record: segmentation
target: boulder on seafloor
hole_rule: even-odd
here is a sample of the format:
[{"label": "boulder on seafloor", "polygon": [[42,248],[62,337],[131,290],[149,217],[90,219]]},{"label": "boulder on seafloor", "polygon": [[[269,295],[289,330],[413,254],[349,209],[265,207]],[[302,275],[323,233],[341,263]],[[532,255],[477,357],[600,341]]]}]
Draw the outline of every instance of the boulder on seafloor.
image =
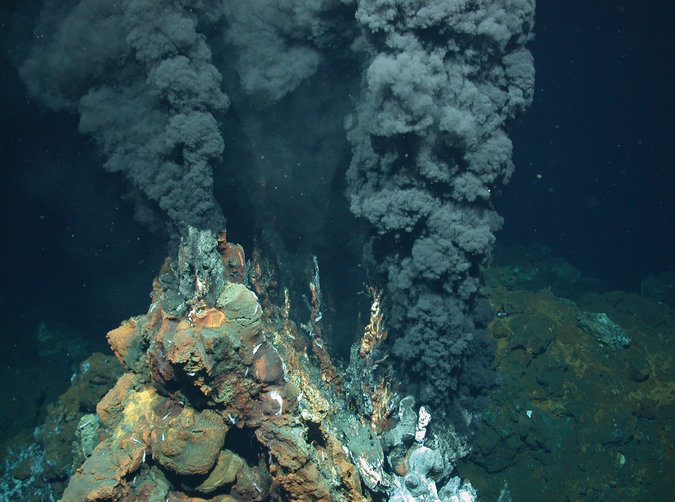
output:
[{"label": "boulder on seafloor", "polygon": [[223,446],[228,429],[220,415],[211,410],[197,411],[184,406],[176,415],[168,417],[154,427],[150,435],[150,450],[153,456],[161,466],[176,474],[185,476],[202,475],[208,474],[215,465]]},{"label": "boulder on seafloor", "polygon": [[592,335],[601,342],[615,349],[627,348],[630,345],[631,339],[619,325],[615,323],[604,313],[579,312],[577,316],[578,326],[588,334]]}]

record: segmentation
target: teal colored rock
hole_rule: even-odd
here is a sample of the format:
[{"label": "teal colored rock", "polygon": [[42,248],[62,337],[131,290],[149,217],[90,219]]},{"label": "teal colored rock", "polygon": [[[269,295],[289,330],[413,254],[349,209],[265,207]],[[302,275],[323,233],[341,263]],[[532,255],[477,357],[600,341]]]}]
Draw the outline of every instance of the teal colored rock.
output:
[{"label": "teal colored rock", "polygon": [[601,342],[615,349],[625,348],[629,346],[631,339],[620,326],[615,323],[604,313],[598,313],[580,312],[577,316],[577,323],[580,328],[587,333],[593,336]]},{"label": "teal colored rock", "polygon": [[99,443],[98,430],[100,426],[100,422],[97,415],[93,414],[84,414],[80,420],[75,435],[83,456],[85,458],[90,457],[95,447]]}]

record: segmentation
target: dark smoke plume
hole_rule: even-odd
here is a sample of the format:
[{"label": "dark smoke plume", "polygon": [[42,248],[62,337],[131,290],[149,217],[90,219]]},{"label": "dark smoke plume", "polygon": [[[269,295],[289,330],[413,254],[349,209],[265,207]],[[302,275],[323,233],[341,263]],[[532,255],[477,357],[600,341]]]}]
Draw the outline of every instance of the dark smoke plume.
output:
[{"label": "dark smoke plume", "polygon": [[[148,203],[138,208],[162,210],[174,236],[185,232],[188,226],[221,228],[225,222],[214,196],[212,169],[218,159],[249,199],[259,227],[286,262],[320,247],[339,253],[346,249],[344,235],[354,239],[354,222],[334,212],[345,189],[352,214],[367,223],[369,264],[386,285],[393,358],[406,382],[426,402],[461,411],[465,418],[480,408],[495,379],[490,367],[494,352],[484,333],[490,310],[477,300],[480,266],[487,263],[501,220],[490,204],[491,191],[508,181],[513,169],[507,124],[531,103],[534,78],[533,58],[525,47],[533,28],[534,0],[84,0],[47,2],[35,30],[34,47],[20,70],[31,94],[52,108],[80,112],[80,131],[93,135],[105,153],[107,170],[123,172]],[[223,124],[233,151],[224,151]],[[221,91],[222,74],[229,97]]]},{"label": "dark smoke plume", "polygon": [[531,103],[534,78],[533,58],[524,47],[533,26],[534,0],[437,1],[402,1],[358,0],[356,18],[364,30],[360,48],[368,61],[356,114],[350,122],[348,136],[354,148],[348,178],[352,212],[372,223],[376,235],[372,242],[374,260],[378,269],[386,275],[391,306],[391,322],[399,333],[392,351],[413,382],[418,382],[421,399],[445,407],[455,405],[467,418],[480,408],[486,391],[495,381],[489,365],[494,354],[481,325],[485,317],[475,298],[479,286],[478,267],[487,263],[501,219],[490,206],[490,190],[507,181],[512,172],[511,143],[504,130],[507,122]]},{"label": "dark smoke plume", "polygon": [[166,214],[165,222],[172,237],[184,234],[190,225],[202,228],[223,229],[225,220],[213,196],[211,163],[222,154],[224,145],[214,113],[227,111],[229,99],[220,89],[221,75],[211,62],[211,52],[199,27],[218,21],[222,16],[222,7],[217,0],[186,0],[171,2],[159,0],[129,0],[121,1],[47,1],[34,31],[36,43],[19,71],[31,94],[51,108],[77,111],[80,115],[80,131],[95,137],[106,157],[105,169],[123,173],[141,196],[137,212],[139,218],[149,223],[157,222],[157,209]]}]

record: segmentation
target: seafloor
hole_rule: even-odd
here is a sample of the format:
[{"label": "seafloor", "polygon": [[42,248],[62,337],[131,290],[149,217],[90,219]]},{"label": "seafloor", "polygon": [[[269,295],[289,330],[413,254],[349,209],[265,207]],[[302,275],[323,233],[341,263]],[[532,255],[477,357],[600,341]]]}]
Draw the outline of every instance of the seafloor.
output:
[{"label": "seafloor", "polygon": [[[585,279],[570,265],[562,260],[543,256],[531,261],[537,250],[519,251],[486,271],[483,292],[498,312],[490,331],[498,342],[497,368],[503,382],[485,413],[470,457],[458,467],[460,474],[471,481],[485,500],[494,500],[506,483],[514,500],[628,500],[675,500],[675,478],[671,475],[675,462],[675,434],[673,430],[675,407],[675,327],[672,308],[665,300],[671,300],[672,285],[651,277],[642,282],[644,295],[615,290],[599,292],[602,288],[598,282]],[[603,341],[583,324],[584,313],[603,313],[630,338],[630,343]]]},{"label": "seafloor", "polygon": [[[496,500],[508,492],[513,500],[675,500],[675,482],[669,470],[675,464],[673,422],[675,383],[673,364],[675,324],[672,313],[672,288],[667,275],[645,279],[641,294],[605,289],[600,282],[582,276],[572,265],[537,248],[519,248],[499,253],[492,267],[483,271],[484,285],[481,293],[497,311],[489,331],[499,344],[496,365],[501,380],[474,439],[472,454],[457,466],[458,474],[476,487],[481,500]],[[179,402],[146,391],[141,380],[119,379],[124,370],[113,354],[80,355],[77,335],[35,318],[35,331],[2,366],[0,421],[3,456],[0,492],[1,500],[47,500],[59,498],[69,481],[63,475],[90,455],[101,436],[128,453],[126,467],[118,465],[121,483],[160,483],[151,479],[124,479],[135,463],[145,462],[145,443],[159,453],[164,441],[181,421],[199,421],[197,428],[218,444],[221,439],[209,431],[224,427],[220,418],[207,411],[194,413]],[[136,347],[128,322],[108,337],[128,368],[148,363],[143,358],[169,357],[159,345]],[[233,390],[220,379],[208,380],[212,370],[198,366],[194,369],[208,375],[201,381],[204,401],[221,399],[233,392],[241,407],[254,406],[241,389]],[[271,346],[262,345],[260,362],[251,361],[260,386],[275,385],[281,371]],[[282,465],[285,456],[282,434],[263,423],[251,422],[259,440]],[[223,479],[243,493],[257,487],[254,468],[247,486],[233,483],[243,458],[233,454],[231,459],[216,459]],[[171,451],[157,461],[189,476],[197,475],[205,456],[202,449],[196,459],[181,451],[185,465],[174,466]],[[360,492],[351,466],[345,460],[332,475],[343,485],[341,497]],[[141,323],[158,339],[178,340],[150,310]],[[277,418],[277,395],[272,391],[258,414],[271,424]],[[286,489],[299,494],[312,469],[297,469]],[[152,378],[169,386],[176,377],[171,368],[155,364]],[[304,400],[302,377],[292,386],[279,387],[285,399]],[[316,450],[339,464],[341,450],[329,441]],[[98,475],[89,460],[90,472],[81,469],[75,478],[85,480],[69,490],[88,490],[87,475]],[[320,423],[313,432],[316,441],[329,437]],[[199,321],[216,328],[220,324],[207,315]],[[147,429],[147,437],[124,431],[124,422],[140,434]],[[97,430],[108,422],[119,432]],[[98,404],[117,380],[116,390]],[[103,425],[93,421],[97,408]],[[252,339],[253,355],[261,342]],[[170,396],[181,389],[162,389]],[[285,343],[301,333],[289,333]],[[251,439],[233,437],[236,443]],[[134,350],[148,350],[142,357]],[[296,362],[301,375],[303,362]],[[30,341],[35,349],[25,350]]]}]

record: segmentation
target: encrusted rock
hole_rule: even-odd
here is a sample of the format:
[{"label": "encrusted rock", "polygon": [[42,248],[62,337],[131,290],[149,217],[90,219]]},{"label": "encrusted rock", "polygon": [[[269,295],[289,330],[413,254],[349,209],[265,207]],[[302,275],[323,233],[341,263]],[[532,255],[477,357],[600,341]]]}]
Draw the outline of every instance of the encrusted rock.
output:
[{"label": "encrusted rock", "polygon": [[256,352],[253,364],[254,374],[258,380],[264,383],[272,383],[277,381],[283,377],[283,365],[279,356],[272,346],[268,343],[264,343]]},{"label": "encrusted rock", "polygon": [[[426,476],[433,470],[441,471],[442,469],[443,458],[438,450],[433,450],[425,446],[418,446],[412,448],[409,452],[407,458],[407,463],[410,470]],[[442,466],[439,470],[438,466]]]},{"label": "encrusted rock", "polygon": [[[266,318],[255,294],[237,281],[243,272],[243,250],[201,232],[191,232],[176,261],[167,261],[153,287],[153,303],[145,315],[135,317],[109,333],[108,340],[127,371],[97,406],[103,439],[71,479],[63,500],[156,500],[228,502],[233,500],[262,501],[370,501],[373,493],[383,496],[395,492],[394,479],[420,493],[433,483],[431,476],[447,477],[439,445],[430,446],[429,416],[413,411],[414,400],[404,399],[386,442],[372,422],[364,422],[348,407],[340,388],[343,383],[319,337],[312,340],[310,353],[294,323],[286,316]],[[389,452],[398,448],[406,472],[396,479],[385,461],[384,444]],[[313,294],[319,285],[315,277]]]},{"label": "encrusted rock", "polygon": [[245,467],[246,463],[241,457],[229,450],[222,450],[219,455],[215,466],[206,479],[194,489],[205,494],[209,494],[224,485],[232,483],[236,480],[238,472]]},{"label": "encrusted rock", "polygon": [[145,363],[144,358],[145,352],[142,341],[142,336],[140,328],[135,318],[131,318],[123,323],[117,328],[108,332],[107,338],[113,352],[118,359],[127,367],[136,371],[141,370]]},{"label": "encrusted rock", "polygon": [[370,426],[364,425],[352,414],[340,412],[333,418],[332,422],[338,430],[350,454],[351,459],[356,466],[365,485],[372,490],[379,486],[388,487],[390,483],[389,476],[384,470],[384,454],[381,443]]},{"label": "encrusted rock", "polygon": [[393,448],[402,444],[408,443],[414,439],[418,421],[418,415],[414,409],[415,401],[412,396],[406,396],[399,404],[399,409],[396,416],[397,420],[396,425],[384,434],[384,441],[387,448]]},{"label": "encrusted rock", "polygon": [[150,438],[150,444],[153,457],[164,467],[179,475],[206,475],[216,463],[228,429],[223,420],[216,412],[209,410],[198,412],[185,406],[177,415],[168,417],[162,420],[158,426],[153,429]]},{"label": "encrusted rock", "polygon": [[604,313],[600,313],[580,312],[577,316],[578,325],[587,333],[593,336],[603,343],[615,349],[620,349],[630,346],[631,339],[620,326],[615,323]]}]

